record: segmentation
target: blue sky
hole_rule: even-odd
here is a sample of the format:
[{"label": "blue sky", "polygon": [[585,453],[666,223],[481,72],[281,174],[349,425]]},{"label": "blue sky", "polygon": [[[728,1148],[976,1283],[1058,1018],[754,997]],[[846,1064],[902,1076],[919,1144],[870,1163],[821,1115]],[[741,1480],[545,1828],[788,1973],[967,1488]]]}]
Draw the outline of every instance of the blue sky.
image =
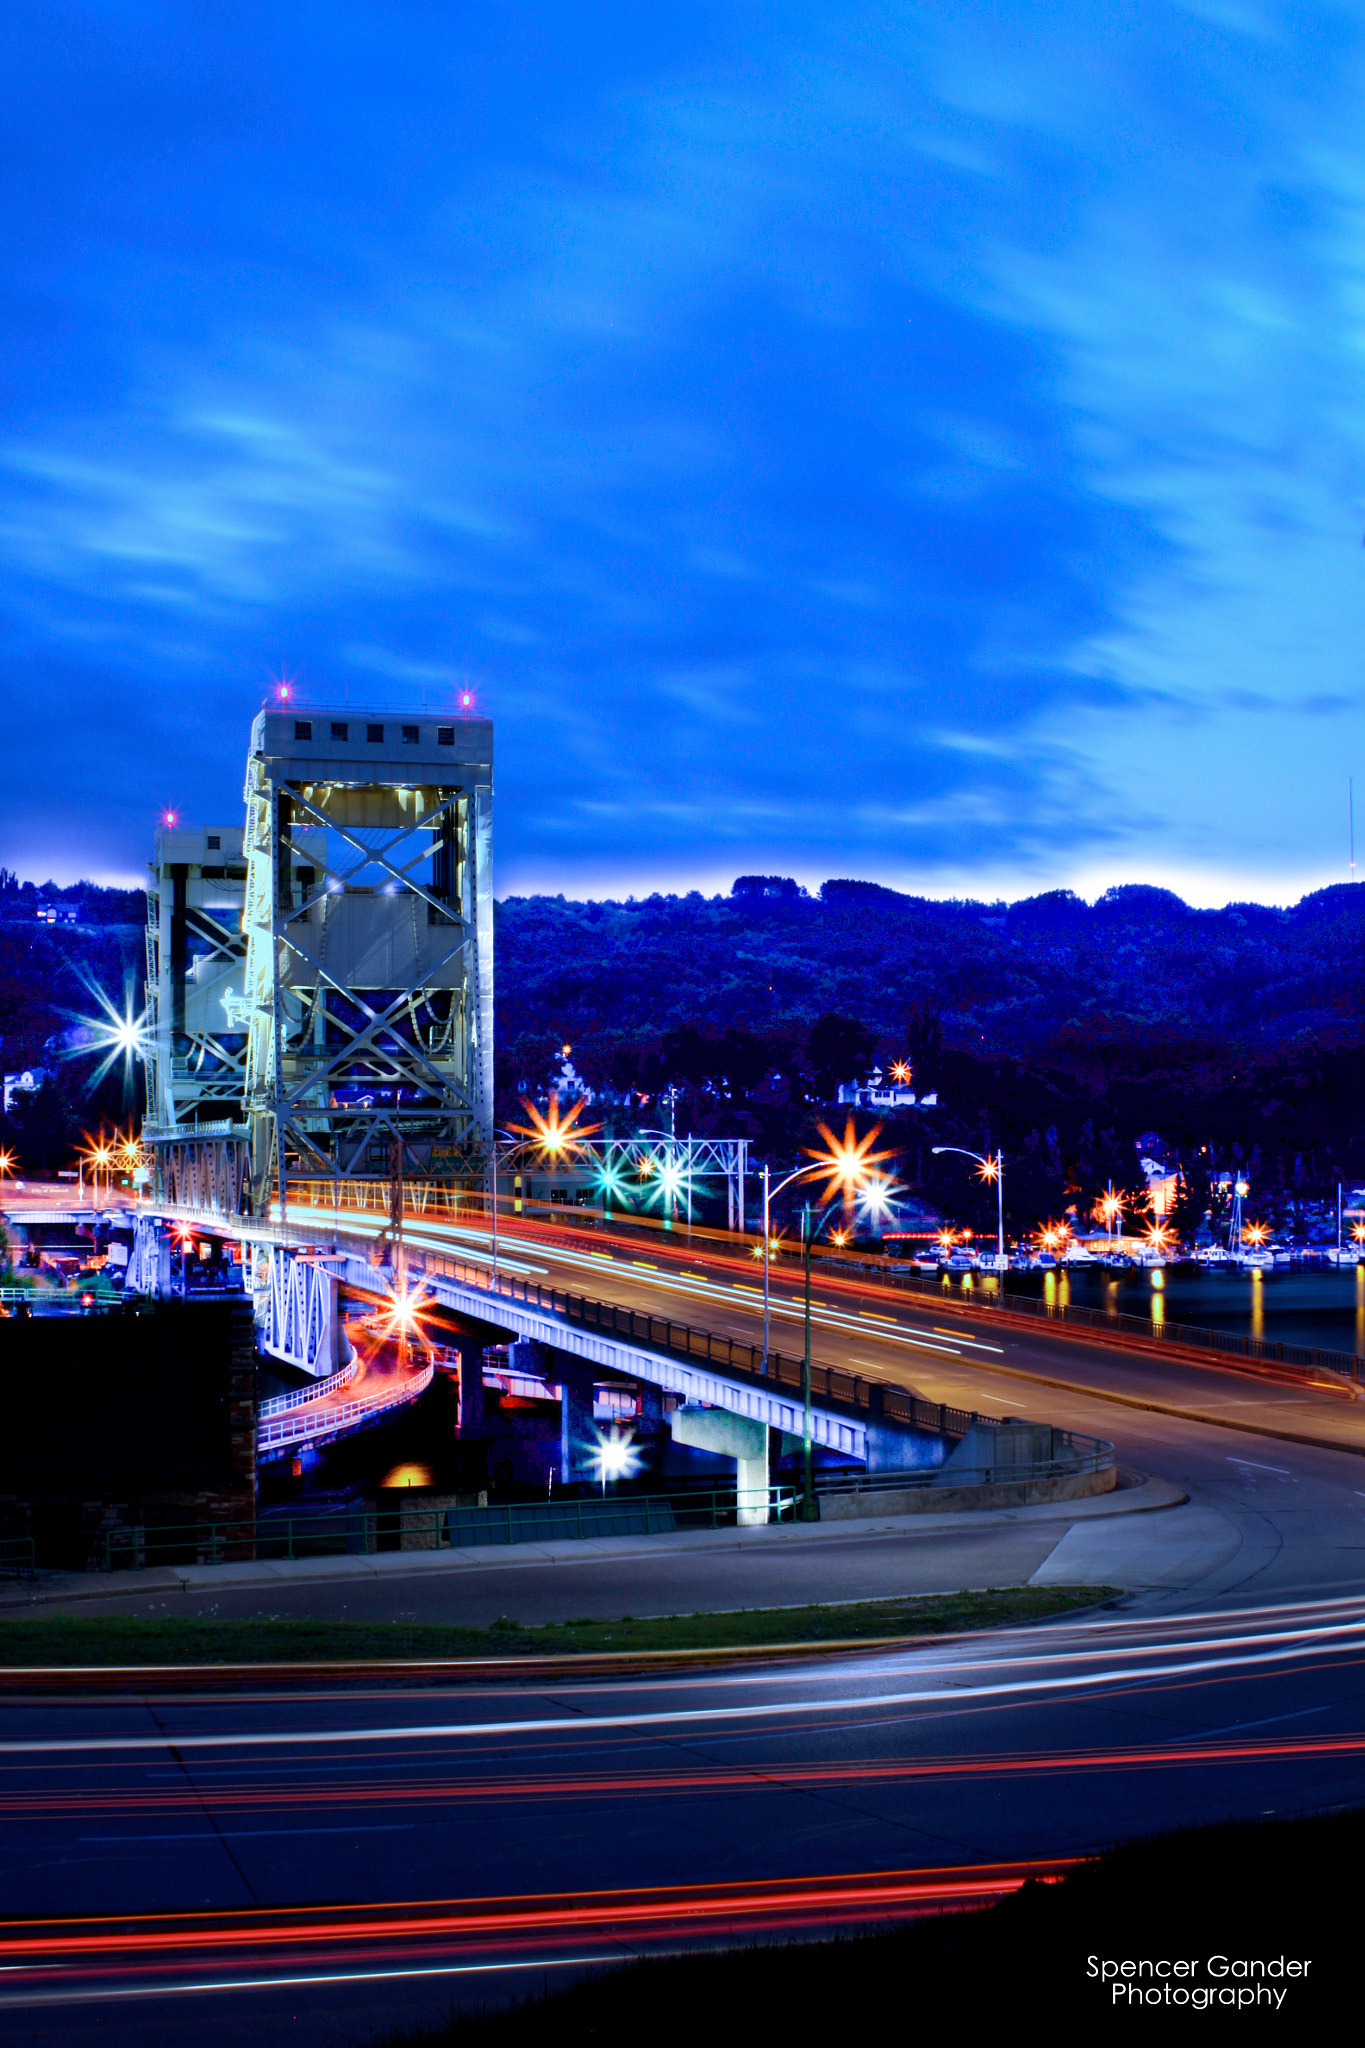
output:
[{"label": "blue sky", "polygon": [[160,804],[215,821],[238,817],[247,730],[273,673],[291,672],[311,702],[446,704],[467,678],[497,726],[497,886],[581,894],[721,886],[748,868],[990,895],[1157,879],[1199,901],[1292,896],[1346,873],[1347,777],[1360,767],[1365,622],[1365,12],[1233,4],[696,7],[176,4],[10,0],[0,38],[4,380],[0,380],[0,577],[7,767],[0,859],[28,874],[137,876]]}]

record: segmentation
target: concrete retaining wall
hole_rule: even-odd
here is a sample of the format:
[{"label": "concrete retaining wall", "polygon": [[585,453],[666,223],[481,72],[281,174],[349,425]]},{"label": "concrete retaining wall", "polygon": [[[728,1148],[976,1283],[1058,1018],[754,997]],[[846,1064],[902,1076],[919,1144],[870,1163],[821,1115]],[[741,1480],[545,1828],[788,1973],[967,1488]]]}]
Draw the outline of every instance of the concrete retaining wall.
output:
[{"label": "concrete retaining wall", "polygon": [[1099,1471],[1057,1475],[1050,1478],[1018,1482],[998,1482],[952,1487],[940,1483],[898,1491],[889,1489],[817,1494],[821,1522],[960,1510],[1008,1508],[1085,1498],[1115,1489],[1117,1472],[1113,1464]]}]

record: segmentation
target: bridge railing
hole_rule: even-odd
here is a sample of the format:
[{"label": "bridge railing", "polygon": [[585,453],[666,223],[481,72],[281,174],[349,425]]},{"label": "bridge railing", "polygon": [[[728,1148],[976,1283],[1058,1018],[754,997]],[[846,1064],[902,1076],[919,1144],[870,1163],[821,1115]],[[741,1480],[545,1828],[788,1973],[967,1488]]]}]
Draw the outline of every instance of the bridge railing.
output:
[{"label": "bridge railing", "polygon": [[[497,1546],[526,1542],[568,1541],[734,1527],[740,1514],[766,1510],[769,1521],[791,1520],[799,1492],[790,1485],[740,1489],[730,1486],[662,1494],[628,1494],[525,1501],[487,1505],[442,1501],[426,1505],[420,1499],[313,1515],[273,1516],[178,1525],[128,1524],[92,1532],[53,1532],[52,1539],[67,1557],[82,1548],[86,1570],[112,1572],[169,1566],[300,1559],[319,1556]],[[31,1573],[36,1563],[32,1537],[0,1540],[0,1566]]]},{"label": "bridge railing", "polygon": [[349,1402],[328,1406],[324,1414],[307,1415],[300,1412],[303,1402],[289,1412],[279,1413],[257,1425],[257,1450],[264,1450],[293,1442],[302,1442],[317,1434],[330,1434],[350,1427],[358,1422],[415,1399],[431,1384],[436,1368],[433,1360],[405,1380],[393,1382],[375,1393]]},{"label": "bridge railing", "polygon": [[327,1399],[333,1394],[352,1382],[360,1370],[362,1360],[357,1356],[335,1373],[284,1395],[269,1398],[261,1402],[257,1411],[260,1420],[286,1413],[301,1406]]},{"label": "bridge railing", "polygon": [[30,1536],[0,1537],[0,1572],[31,1577],[34,1573],[36,1549],[34,1539]]},{"label": "bridge railing", "polygon": [[[488,1270],[442,1253],[410,1253],[409,1270],[449,1278],[496,1298],[510,1300],[688,1361],[703,1361],[765,1387],[779,1385],[799,1394],[803,1388],[804,1361],[770,1350],[765,1364],[761,1346],[645,1311],[602,1302],[590,1297],[501,1274],[495,1280]],[[878,1419],[961,1437],[973,1422],[994,1419],[947,1404],[925,1402],[895,1385],[811,1362],[811,1391],[815,1400],[851,1412],[860,1419]]]},{"label": "bridge railing", "polygon": [[972,1466],[919,1467],[904,1471],[882,1471],[822,1475],[815,1481],[817,1494],[840,1495],[873,1492],[899,1492],[917,1488],[1004,1483],[1025,1483],[1098,1473],[1113,1468],[1117,1459],[1113,1442],[1055,1428],[1053,1435],[1054,1444],[1061,1441],[1061,1450],[1048,1459],[1025,1462],[998,1461]]}]

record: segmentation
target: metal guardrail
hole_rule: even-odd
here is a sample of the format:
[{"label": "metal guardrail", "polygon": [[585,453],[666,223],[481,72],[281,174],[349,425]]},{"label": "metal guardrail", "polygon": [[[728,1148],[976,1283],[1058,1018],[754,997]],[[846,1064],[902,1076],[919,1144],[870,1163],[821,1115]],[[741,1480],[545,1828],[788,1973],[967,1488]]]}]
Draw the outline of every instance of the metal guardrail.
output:
[{"label": "metal guardrail", "polygon": [[[770,1350],[765,1373],[762,1347],[646,1312],[605,1303],[583,1295],[500,1274],[495,1282],[489,1270],[443,1254],[409,1251],[408,1271],[449,1278],[496,1298],[519,1302],[583,1326],[596,1328],[669,1355],[708,1363],[767,1387],[775,1383],[801,1393],[804,1362]],[[949,1405],[924,1402],[894,1385],[811,1362],[812,1398],[852,1413],[860,1419],[875,1418],[961,1437],[972,1422],[993,1420]]]},{"label": "metal guardrail", "polygon": [[257,1412],[259,1420],[290,1411],[300,1406],[326,1399],[354,1380],[360,1369],[361,1359],[357,1356],[335,1373],[282,1396],[271,1397],[261,1402]]},{"label": "metal guardrail", "polygon": [[[511,1543],[590,1539],[625,1534],[664,1534],[685,1530],[733,1526],[741,1512],[770,1520],[791,1519],[800,1493],[792,1485],[740,1490],[732,1486],[659,1495],[633,1494],[499,1504],[421,1506],[417,1501],[317,1515],[255,1518],[168,1526],[132,1524],[96,1531],[52,1531],[46,1540],[68,1555],[83,1549],[86,1570],[113,1572],[187,1563],[204,1565],[336,1555],[507,1545]],[[34,1538],[0,1539],[0,1567],[31,1572],[35,1564]],[[16,1562],[4,1565],[11,1550]]]},{"label": "metal guardrail", "polygon": [[306,1440],[315,1434],[330,1433],[417,1398],[431,1383],[436,1369],[434,1362],[429,1362],[418,1373],[375,1394],[328,1408],[324,1414],[304,1415],[301,1406],[267,1421],[257,1432],[257,1450]]},{"label": "metal guardrail", "polygon": [[[1365,1382],[1365,1357],[1317,1347],[1300,1346],[1202,1326],[1162,1321],[1071,1303],[1050,1302],[1044,1297],[997,1291],[988,1286],[971,1290],[970,1306],[973,1311],[1006,1312],[1133,1337],[1142,1341],[1182,1345],[1270,1363],[1282,1363],[1300,1371],[1324,1372]],[[963,1300],[965,1292],[945,1287],[943,1277],[934,1278],[888,1267],[877,1267],[831,1258],[818,1260],[823,1268],[857,1273],[859,1277],[922,1298]],[[976,1276],[988,1281],[1001,1276],[985,1274]]]},{"label": "metal guardrail", "polygon": [[900,1472],[885,1471],[829,1476],[816,1480],[816,1495],[903,1491],[923,1487],[1005,1483],[1025,1483],[1100,1472],[1114,1467],[1116,1460],[1114,1443],[1068,1431],[1054,1430],[1054,1440],[1061,1438],[1066,1447],[1061,1455],[1049,1459],[1022,1463],[1000,1461],[988,1465],[920,1467]]},{"label": "metal guardrail", "polygon": [[0,1572],[11,1573],[17,1576],[32,1576],[35,1569],[35,1545],[33,1537],[0,1537]]}]

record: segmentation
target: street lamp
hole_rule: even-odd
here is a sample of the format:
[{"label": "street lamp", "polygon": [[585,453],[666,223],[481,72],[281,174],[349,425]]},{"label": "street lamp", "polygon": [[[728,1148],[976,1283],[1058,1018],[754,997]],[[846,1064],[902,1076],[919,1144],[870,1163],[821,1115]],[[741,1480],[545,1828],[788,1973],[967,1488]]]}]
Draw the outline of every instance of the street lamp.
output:
[{"label": "street lamp", "polygon": [[[818,1128],[830,1147],[828,1154],[811,1153],[812,1164],[796,1169],[771,1188],[769,1166],[763,1168],[764,1347],[762,1372],[768,1371],[770,1330],[770,1200],[794,1182],[808,1178],[824,1178],[831,1196],[841,1191],[846,1199],[855,1192],[864,1192],[878,1178],[869,1169],[890,1154],[870,1152],[881,1126],[874,1127],[861,1141],[856,1141],[851,1117],[842,1143],[822,1124]],[[812,1474],[811,1317],[811,1204],[803,1205],[804,1303],[803,1392],[804,1399],[802,1520],[815,1519]]]},{"label": "street lamp", "polygon": [[1003,1153],[998,1148],[995,1155],[980,1155],[966,1148],[942,1145],[935,1145],[931,1149],[934,1154],[947,1153],[958,1153],[975,1161],[979,1169],[981,1178],[986,1181],[994,1181],[997,1187],[998,1209],[998,1244],[997,1257],[998,1269],[1003,1271],[1005,1266],[1005,1252],[1003,1228]]}]

